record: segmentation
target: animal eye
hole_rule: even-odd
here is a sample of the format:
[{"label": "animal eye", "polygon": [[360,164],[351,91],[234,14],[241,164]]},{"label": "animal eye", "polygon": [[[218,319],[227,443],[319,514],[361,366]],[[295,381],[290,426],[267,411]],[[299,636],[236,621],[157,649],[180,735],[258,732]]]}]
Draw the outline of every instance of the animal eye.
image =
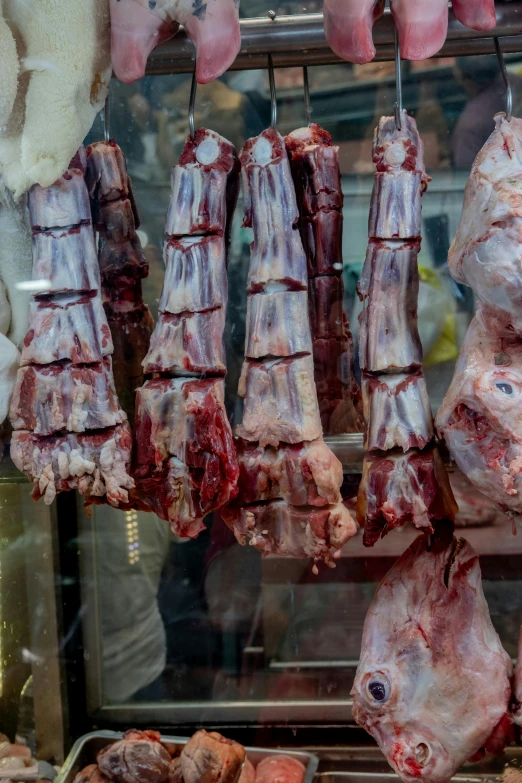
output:
[{"label": "animal eye", "polygon": [[368,692],[373,700],[380,703],[383,703],[387,701],[389,697],[389,685],[385,678],[381,677],[382,678],[373,678],[369,681],[367,686]]},{"label": "animal eye", "polygon": [[512,396],[514,391],[512,385],[508,383],[504,382],[498,382],[495,384],[496,388],[500,390],[500,391],[508,396]]}]

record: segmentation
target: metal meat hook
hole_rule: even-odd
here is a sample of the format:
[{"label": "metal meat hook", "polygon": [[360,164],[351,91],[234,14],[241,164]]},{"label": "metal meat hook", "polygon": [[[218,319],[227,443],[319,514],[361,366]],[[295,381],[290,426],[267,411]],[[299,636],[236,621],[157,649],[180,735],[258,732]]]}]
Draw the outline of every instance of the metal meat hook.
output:
[{"label": "metal meat hook", "polygon": [[103,111],[103,119],[104,139],[107,144],[110,140],[110,82],[109,85]]},{"label": "metal meat hook", "polygon": [[196,64],[195,62],[192,78],[188,113],[188,117],[190,138],[194,141],[195,133],[195,106],[197,86],[196,73]]},{"label": "metal meat hook", "polygon": [[508,122],[510,122],[512,118],[513,98],[512,88],[504,57],[498,37],[493,38],[499,64],[506,90],[506,100],[507,104],[506,117]]},{"label": "metal meat hook", "polygon": [[277,124],[277,99],[275,83],[274,68],[273,64],[272,55],[268,53],[268,68],[270,88],[271,114],[271,127],[276,130]]},{"label": "metal meat hook", "polygon": [[309,83],[308,70],[308,66],[304,65],[303,68],[303,77],[304,99],[304,104],[306,121],[308,126],[310,126],[312,121],[312,111],[310,95]]},{"label": "metal meat hook", "polygon": [[396,77],[396,101],[394,105],[395,126],[397,131],[401,131],[402,127],[401,120],[403,108],[402,91],[401,57],[400,43],[397,28],[395,28],[394,38],[395,44],[395,55]]}]

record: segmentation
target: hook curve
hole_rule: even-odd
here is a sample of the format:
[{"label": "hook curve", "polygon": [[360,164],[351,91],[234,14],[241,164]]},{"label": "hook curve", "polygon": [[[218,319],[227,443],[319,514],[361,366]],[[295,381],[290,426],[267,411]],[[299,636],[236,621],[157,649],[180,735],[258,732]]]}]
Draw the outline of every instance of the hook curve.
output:
[{"label": "hook curve", "polygon": [[494,42],[497,56],[506,91],[506,118],[509,123],[512,119],[513,99],[513,94],[512,87],[507,69],[503,52],[498,37],[494,36]]},{"label": "hook curve", "polygon": [[304,65],[303,68],[303,77],[304,99],[304,104],[306,121],[308,126],[310,126],[312,121],[312,110],[309,85],[308,66]]},{"label": "hook curve", "polygon": [[400,42],[397,28],[395,27],[394,39],[395,49],[396,84],[396,99],[394,106],[395,125],[397,131],[401,131],[402,127],[401,117],[403,109],[402,88],[401,57],[401,53]]},{"label": "hook curve", "polygon": [[104,140],[107,144],[110,140],[110,82],[103,110],[103,120]]},{"label": "hook curve", "polygon": [[274,69],[272,55],[268,53],[268,66],[270,89],[271,113],[271,127],[276,130],[277,124],[277,99],[275,83]]},{"label": "hook curve", "polygon": [[189,130],[190,138],[194,141],[195,133],[195,106],[197,86],[196,73],[196,61],[194,67],[192,78],[188,114]]}]

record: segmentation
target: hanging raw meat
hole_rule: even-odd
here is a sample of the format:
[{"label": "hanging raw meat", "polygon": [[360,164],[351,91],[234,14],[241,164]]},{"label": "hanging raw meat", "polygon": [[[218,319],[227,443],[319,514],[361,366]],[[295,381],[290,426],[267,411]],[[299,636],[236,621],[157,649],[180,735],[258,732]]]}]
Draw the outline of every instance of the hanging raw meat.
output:
[{"label": "hanging raw meat", "polygon": [[[368,63],[375,57],[376,52],[372,38],[373,23],[384,13],[384,0],[324,0],[324,21],[326,38],[333,51],[343,59],[355,63]],[[409,60],[421,60],[434,56],[442,47],[446,38],[448,23],[448,0],[390,0],[390,8],[399,34],[402,58]],[[497,25],[493,0],[453,0],[453,9],[458,20],[467,27],[478,30],[491,30]]]},{"label": "hanging raw meat", "polygon": [[353,343],[343,305],[344,286],[342,278],[343,262],[342,255],[343,197],[337,147],[333,146],[330,134],[313,123],[310,127],[298,129],[285,138],[299,207],[301,236],[308,263],[308,299],[314,363],[314,373],[323,432],[327,435],[362,431],[361,394],[353,373]]},{"label": "hanging raw meat", "polygon": [[135,402],[135,390],[142,385],[144,380],[142,362],[147,351],[154,326],[152,316],[143,301],[141,280],[148,275],[148,266],[136,230],[139,226],[139,219],[122,151],[114,141],[93,143],[87,149],[86,181],[90,195],[94,226],[98,234],[98,258],[100,269],[104,307],[114,346],[112,361],[115,384],[120,403],[127,414],[129,422],[134,422]]},{"label": "hanging raw meat", "polygon": [[324,0],[324,23],[326,39],[334,52],[341,58],[353,63],[369,63],[375,56],[376,52],[372,36],[372,29],[375,22],[383,13],[385,4],[384,0]]},{"label": "hanging raw meat", "polygon": [[522,256],[522,211],[519,182],[522,175],[522,120],[513,118],[509,123],[503,115],[497,115],[495,129],[474,162],[465,192],[461,222],[448,256],[449,269],[456,281],[472,286],[478,302],[476,315],[471,323],[456,366],[454,378],[437,415],[436,424],[460,470],[502,510],[515,517],[522,512],[522,420],[519,401],[522,393],[522,319],[520,313],[522,286],[519,263]]},{"label": "hanging raw meat", "polygon": [[491,30],[495,28],[496,24],[496,17],[494,0],[452,0],[452,5],[456,18],[465,26],[475,30]]},{"label": "hanging raw meat", "polygon": [[225,72],[234,61],[239,51],[241,40],[239,21],[239,0],[205,0],[207,2],[188,0],[110,0],[112,64],[116,75],[121,81],[129,83],[144,76],[148,55],[162,42],[174,36],[181,23],[196,48],[196,79],[201,84],[212,81]]},{"label": "hanging raw meat", "polygon": [[405,783],[421,780],[427,783],[447,783],[462,764],[483,749],[501,752],[512,722],[508,712],[511,694],[512,664],[492,624],[482,588],[478,556],[464,539],[444,539],[422,535],[416,540],[397,561],[378,587],[364,623],[360,660],[352,692],[354,717],[377,741],[389,763]]},{"label": "hanging raw meat", "polygon": [[522,728],[522,628],[521,626],[519,637],[517,660],[515,666],[513,702],[513,715],[514,721],[518,726]]},{"label": "hanging raw meat", "polygon": [[307,297],[307,260],[299,234],[297,202],[284,141],[277,131],[270,129],[245,144],[241,156],[245,210],[244,226],[252,226],[254,234],[249,268],[245,357],[238,393],[244,399],[243,420],[237,429],[240,472],[238,501],[223,510],[223,516],[241,544],[248,541],[264,554],[275,554],[322,560],[331,566],[341,547],[356,531],[356,525],[341,501],[342,466],[324,442],[316,393]]},{"label": "hanging raw meat", "polygon": [[363,375],[362,388],[366,424],[365,445],[366,453],[357,505],[358,520],[365,525],[364,544],[371,546],[391,529],[408,522],[432,532],[435,520],[454,519],[456,507],[443,463],[433,442],[434,430],[428,395],[422,369],[422,351],[417,326],[418,269],[417,265],[421,228],[421,197],[429,181],[424,169],[423,146],[413,119],[404,111],[401,116],[401,131],[397,130],[394,117],[382,117],[374,135],[373,158],[377,168],[371,202],[369,224],[369,246],[357,293],[366,305],[360,317],[360,364]]},{"label": "hanging raw meat", "polygon": [[10,453],[16,466],[34,481],[33,497],[51,503],[57,492],[76,488],[90,501],[102,497],[115,506],[128,501],[128,491],[135,485],[128,473],[131,454],[131,435],[126,415],[119,405],[112,375],[111,357],[113,345],[101,301],[100,282],[87,188],[84,181],[85,152],[82,148],[63,176],[48,188],[34,185],[29,194],[29,208],[33,237],[33,280],[45,281],[42,291],[30,302],[29,329],[25,337],[18,374],[10,409],[10,417],[14,430]]},{"label": "hanging raw meat", "polygon": [[167,240],[164,247],[166,271],[159,307],[160,314],[143,365],[145,374],[160,374],[144,384],[137,392],[135,429],[136,435],[135,475],[138,494],[161,518],[168,520],[176,534],[195,538],[204,527],[203,518],[233,498],[237,494],[238,466],[233,439],[224,404],[224,376],[226,371],[223,338],[227,300],[227,256],[230,225],[237,199],[239,180],[239,162],[234,148],[228,141],[209,130],[201,129],[186,144],[178,165],[173,168],[171,200],[166,223]]}]

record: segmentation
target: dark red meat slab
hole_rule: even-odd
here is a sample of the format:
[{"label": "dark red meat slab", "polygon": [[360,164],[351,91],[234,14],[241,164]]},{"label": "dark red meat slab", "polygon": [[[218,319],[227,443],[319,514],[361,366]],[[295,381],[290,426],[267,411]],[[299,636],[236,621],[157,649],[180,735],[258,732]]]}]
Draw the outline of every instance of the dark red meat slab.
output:
[{"label": "dark red meat slab", "polygon": [[200,380],[157,378],[146,383],[137,393],[136,418],[136,448],[135,471],[138,493],[144,497],[159,516],[169,521],[179,535],[194,537],[204,528],[203,521],[204,516],[233,498],[237,492],[237,483],[239,472],[231,429],[224,408],[223,381],[215,378]]},{"label": "dark red meat slab", "polygon": [[313,340],[335,338],[342,338],[345,334],[345,330],[343,306],[344,285],[341,277],[332,275],[312,278],[309,283],[309,303],[310,325]]},{"label": "dark red meat slab", "polygon": [[341,212],[335,211],[323,211],[312,217],[305,217],[300,220],[300,229],[303,246],[306,254],[308,266],[308,274],[309,278],[321,275],[341,275],[343,267],[342,240],[343,216]]}]

